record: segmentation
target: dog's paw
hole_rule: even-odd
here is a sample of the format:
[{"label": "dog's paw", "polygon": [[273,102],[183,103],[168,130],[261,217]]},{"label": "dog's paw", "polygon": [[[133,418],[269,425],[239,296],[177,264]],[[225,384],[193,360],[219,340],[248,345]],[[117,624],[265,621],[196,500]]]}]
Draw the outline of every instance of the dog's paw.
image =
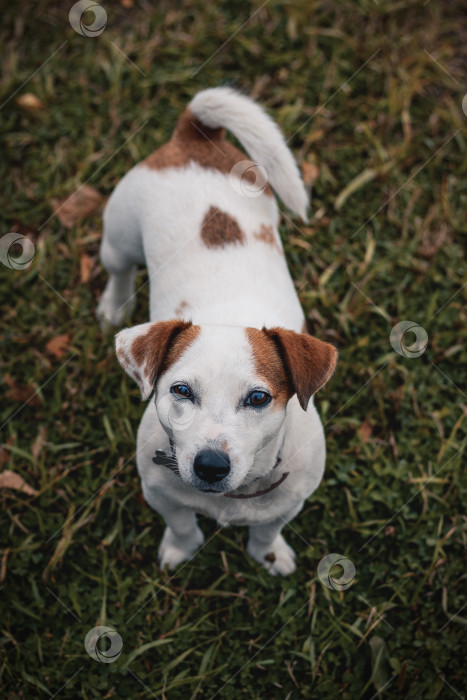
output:
[{"label": "dog's paw", "polygon": [[167,566],[170,570],[175,568],[181,563],[191,558],[204,541],[204,535],[198,526],[188,537],[178,539],[170,527],[166,527],[159,549],[158,555],[160,568]]},{"label": "dog's paw", "polygon": [[295,559],[295,552],[286,542],[282,535],[279,534],[271,546],[267,547],[250,539],[247,547],[247,551],[250,556],[265,567],[271,575],[288,575],[294,572],[296,568]]},{"label": "dog's paw", "polygon": [[97,308],[96,315],[99,321],[102,330],[107,331],[114,327],[119,327],[123,325],[126,319],[130,317],[134,309],[136,303],[134,298],[122,303],[115,299],[105,290],[101,298]]}]

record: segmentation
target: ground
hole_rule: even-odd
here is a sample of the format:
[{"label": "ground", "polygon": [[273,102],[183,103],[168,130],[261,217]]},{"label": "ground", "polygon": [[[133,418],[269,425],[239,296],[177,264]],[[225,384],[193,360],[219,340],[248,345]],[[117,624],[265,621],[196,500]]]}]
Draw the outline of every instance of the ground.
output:
[{"label": "ground", "polygon": [[[82,36],[93,14],[71,28],[67,3],[38,1],[4,5],[1,35],[1,252],[2,384],[0,476],[2,506],[0,692],[6,698],[232,698],[292,700],[300,698],[461,698],[465,692],[465,607],[466,492],[462,458],[465,436],[465,277],[467,104],[465,75],[467,24],[457,3],[404,0],[310,0],[234,2],[102,0],[107,17],[93,36]],[[167,139],[182,108],[199,89],[222,84],[236,86],[259,100],[282,128],[312,190],[310,222],[306,225],[284,213],[281,230],[289,263],[311,332],[339,347],[338,372],[316,399],[329,442],[327,468],[321,486],[284,534],[297,553],[297,571],[287,578],[272,577],[246,555],[246,532],[243,528],[223,529],[201,517],[208,542],[198,556],[172,574],[160,570],[155,559],[164,524],[143,502],[134,459],[135,434],[143,409],[136,388],[116,364],[111,335],[101,332],[94,313],[106,279],[97,257],[102,224],[100,208],[83,218],[89,199],[107,196],[124,172]],[[99,624],[121,635],[112,641],[113,663],[101,663],[86,652],[84,637]],[[8,231],[31,239],[33,262],[13,270],[20,246],[6,256]],[[328,578],[317,565],[331,552],[345,564],[345,585],[337,584],[340,568]],[[410,350],[414,335],[389,341],[393,327],[410,320],[420,343]],[[135,320],[147,320],[147,284],[139,294]],[[75,198],[53,216],[67,195]]]}]

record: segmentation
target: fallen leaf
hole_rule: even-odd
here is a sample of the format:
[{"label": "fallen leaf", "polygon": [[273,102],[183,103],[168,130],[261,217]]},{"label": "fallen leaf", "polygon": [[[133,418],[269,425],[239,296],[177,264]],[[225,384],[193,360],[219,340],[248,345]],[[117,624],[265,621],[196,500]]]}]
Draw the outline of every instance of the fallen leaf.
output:
[{"label": "fallen leaf", "polygon": [[7,567],[7,563],[8,557],[10,550],[10,548],[5,548],[3,554],[1,562],[0,573],[0,582],[1,584],[5,580]]},{"label": "fallen leaf", "polygon": [[300,247],[306,250],[310,250],[312,246],[308,242],[301,239],[295,236],[290,236],[289,240],[291,244],[295,247]]},{"label": "fallen leaf", "polygon": [[82,220],[97,210],[102,203],[104,198],[95,188],[85,185],[63,200],[51,199],[52,210],[64,227],[69,228],[74,226]]},{"label": "fallen leaf", "polygon": [[44,104],[37,96],[32,93],[26,93],[21,95],[16,99],[16,103],[22,108],[33,111],[37,111],[43,108]]},{"label": "fallen leaf", "polygon": [[46,345],[46,350],[57,358],[61,358],[64,354],[70,342],[70,338],[68,334],[63,334],[55,337],[48,341]]},{"label": "fallen leaf", "polygon": [[6,397],[11,400],[24,403],[28,403],[32,406],[36,406],[41,405],[42,401],[34,388],[20,383],[13,379],[8,373],[3,376],[4,381],[11,389],[6,393]]},{"label": "fallen leaf", "polygon": [[38,492],[27,484],[22,477],[18,474],[10,470],[6,470],[0,473],[0,488],[7,488],[21,491],[29,495],[36,495]]},{"label": "fallen leaf", "polygon": [[80,258],[80,278],[82,283],[85,284],[89,281],[94,264],[94,260],[90,256],[83,252]]},{"label": "fallen leaf", "polygon": [[306,186],[310,186],[314,184],[317,179],[319,175],[319,169],[317,165],[313,163],[307,162],[303,162],[301,168],[302,166],[302,173],[303,181]]},{"label": "fallen leaf", "polygon": [[368,443],[371,437],[373,430],[372,426],[366,418],[360,426],[358,430],[358,434],[363,443]]},{"label": "fallen leaf", "polygon": [[35,439],[31,449],[31,453],[36,461],[39,456],[47,436],[47,426],[41,426]]}]

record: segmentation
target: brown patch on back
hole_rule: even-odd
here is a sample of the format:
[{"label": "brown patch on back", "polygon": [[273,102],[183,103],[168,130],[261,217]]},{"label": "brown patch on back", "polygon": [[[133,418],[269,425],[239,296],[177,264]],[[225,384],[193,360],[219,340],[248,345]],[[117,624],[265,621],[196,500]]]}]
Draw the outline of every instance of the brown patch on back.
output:
[{"label": "brown patch on back", "polygon": [[263,224],[260,228],[259,232],[255,232],[253,235],[255,239],[273,247],[282,255],[284,254],[281,246],[276,235],[272,226],[267,226]]},{"label": "brown patch on back", "polygon": [[215,248],[224,247],[230,244],[243,244],[245,240],[245,235],[234,218],[215,207],[211,206],[204,218],[201,226],[200,235],[203,242],[209,248]]},{"label": "brown patch on back", "polygon": [[165,371],[180,357],[183,352],[199,333],[199,326],[194,326],[189,322],[176,320],[154,323],[147,333],[136,338],[131,345],[131,353],[135,363],[144,373],[150,383],[155,384],[159,376]]},{"label": "brown patch on back", "polygon": [[255,364],[255,368],[258,374],[269,386],[277,407],[284,408],[288,401],[295,392],[280,353],[274,342],[268,337],[264,331],[253,328],[246,328],[246,333],[252,349]]},{"label": "brown patch on back", "polygon": [[[204,168],[216,170],[225,174],[229,174],[234,166],[241,161],[248,161],[253,167],[254,163],[243,152],[225,140],[225,128],[211,129],[194,117],[190,110],[186,108],[179,118],[177,125],[170,141],[155,151],[141,163],[152,169],[159,170],[172,167],[183,167],[194,161]],[[242,175],[246,182],[254,184],[256,179],[255,168],[250,167]],[[274,196],[268,183],[262,192],[270,196]]]}]

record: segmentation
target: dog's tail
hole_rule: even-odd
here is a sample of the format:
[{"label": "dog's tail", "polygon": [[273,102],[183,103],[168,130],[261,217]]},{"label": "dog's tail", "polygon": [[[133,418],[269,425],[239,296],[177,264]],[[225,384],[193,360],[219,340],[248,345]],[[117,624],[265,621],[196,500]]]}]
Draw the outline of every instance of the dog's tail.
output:
[{"label": "dog's tail", "polygon": [[213,129],[224,127],[230,131],[243,146],[253,161],[264,169],[270,184],[288,207],[305,221],[307,220],[308,196],[295,161],[279,128],[260,106],[251,99],[230,88],[224,87],[216,87],[199,92],[188,105],[193,115],[208,127]]}]

